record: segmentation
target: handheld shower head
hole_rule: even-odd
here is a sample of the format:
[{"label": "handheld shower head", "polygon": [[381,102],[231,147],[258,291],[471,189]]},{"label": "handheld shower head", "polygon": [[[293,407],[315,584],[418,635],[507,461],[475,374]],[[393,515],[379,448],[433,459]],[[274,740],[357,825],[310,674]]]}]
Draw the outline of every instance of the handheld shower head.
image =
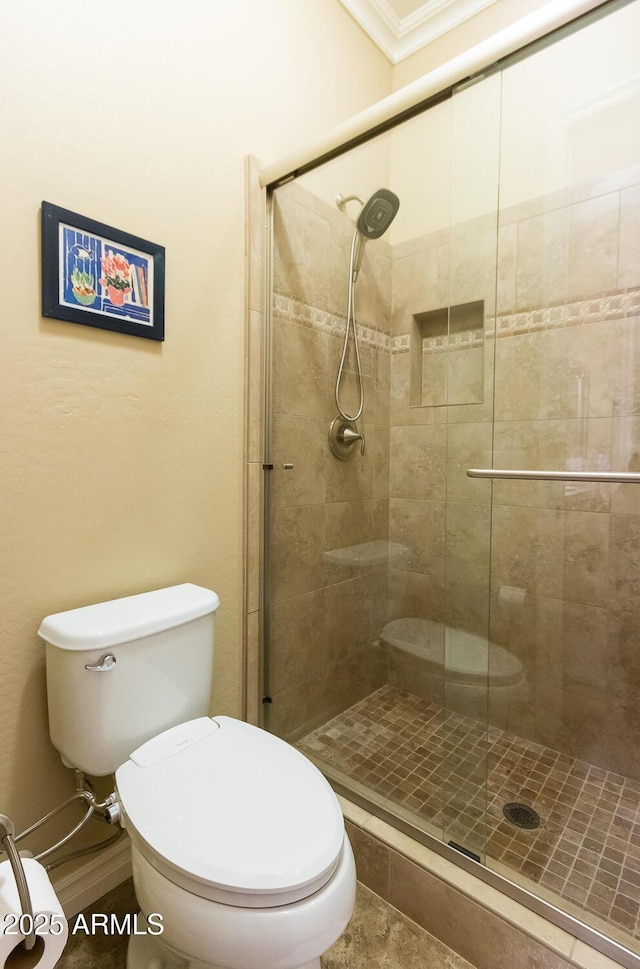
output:
[{"label": "handheld shower head", "polygon": [[382,188],[376,191],[364,205],[357,221],[357,228],[360,234],[367,239],[376,239],[382,236],[389,227],[396,215],[400,204],[397,196],[389,190]]},{"label": "handheld shower head", "polygon": [[389,227],[396,215],[400,204],[397,196],[389,190],[382,188],[376,191],[363,206],[356,225],[357,231],[357,238],[355,242],[355,253],[353,270],[354,274],[353,278],[356,279],[361,267],[366,242],[370,239],[379,239]]},{"label": "handheld shower head", "polygon": [[[352,195],[345,197],[339,194],[336,199],[337,208],[344,210],[346,203],[353,200],[359,201],[362,207],[352,238],[349,271],[347,315],[343,349],[336,380],[335,399],[339,415],[345,421],[357,421],[362,414],[364,403],[364,389],[358,344],[355,304],[355,285],[360,269],[366,243],[370,239],[378,239],[389,227],[399,209],[399,199],[394,193],[381,187],[365,202],[360,196]],[[355,413],[349,414],[341,407],[340,396],[340,387],[343,376],[346,356],[348,347],[349,333],[352,328],[357,367],[357,378],[359,390],[359,404]]]}]

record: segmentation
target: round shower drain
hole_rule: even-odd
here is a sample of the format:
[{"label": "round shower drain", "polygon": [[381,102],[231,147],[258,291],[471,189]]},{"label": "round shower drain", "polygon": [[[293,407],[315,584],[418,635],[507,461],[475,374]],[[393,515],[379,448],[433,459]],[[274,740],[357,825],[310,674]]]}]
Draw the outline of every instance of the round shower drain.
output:
[{"label": "round shower drain", "polygon": [[503,810],[504,817],[512,824],[518,827],[526,829],[534,829],[540,826],[540,817],[536,811],[528,805],[517,802],[511,802],[504,805]]}]

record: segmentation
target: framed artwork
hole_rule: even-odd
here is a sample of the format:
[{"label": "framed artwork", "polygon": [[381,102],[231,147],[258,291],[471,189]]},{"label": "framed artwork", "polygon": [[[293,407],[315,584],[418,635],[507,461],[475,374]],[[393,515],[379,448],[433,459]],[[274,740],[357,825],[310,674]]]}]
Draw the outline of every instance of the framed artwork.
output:
[{"label": "framed artwork", "polygon": [[92,326],[158,341],[164,341],[164,298],[165,248],[47,202],[42,201],[42,313],[46,317]]}]

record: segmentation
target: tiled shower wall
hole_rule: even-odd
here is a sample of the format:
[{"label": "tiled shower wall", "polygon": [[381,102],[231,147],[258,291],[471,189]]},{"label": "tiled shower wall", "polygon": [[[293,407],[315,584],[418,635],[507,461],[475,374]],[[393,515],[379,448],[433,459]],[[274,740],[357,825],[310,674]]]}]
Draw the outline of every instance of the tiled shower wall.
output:
[{"label": "tiled shower wall", "polygon": [[[495,468],[640,470],[640,192],[638,170],[626,170],[606,179],[501,212],[497,238],[494,218],[394,248],[391,420],[390,540],[408,547],[404,552],[391,551],[389,616],[423,616],[486,635],[491,600],[490,639],[518,656],[527,678],[528,696],[497,704],[498,691],[489,691],[489,720],[511,732],[629,777],[638,777],[637,749],[640,742],[640,493],[638,486],[495,481],[491,514],[489,482],[466,477],[466,467],[491,467],[492,433]],[[446,407],[411,406],[412,320],[417,313],[482,299],[485,308],[484,401]],[[430,699],[442,699],[442,681],[421,668],[419,661],[391,652],[389,682]],[[434,357],[448,348],[446,338],[428,350]],[[452,341],[447,356],[455,358],[460,348]],[[497,242],[497,289],[493,277]],[[495,411],[493,396],[495,349]]]},{"label": "tiled shower wall", "polygon": [[[344,326],[351,220],[293,183],[276,192],[272,512],[271,696],[270,727],[285,736],[297,737],[387,681],[433,700],[442,698],[442,686],[414,659],[376,644],[387,619],[416,615],[487,635],[491,602],[491,639],[518,656],[526,673],[528,694],[501,712],[497,726],[627,776],[639,776],[635,754],[640,740],[640,488],[625,486],[505,482],[491,483],[466,477],[465,468],[490,466],[503,467],[640,470],[640,190],[637,170],[626,172],[480,220],[391,247],[383,239],[368,245],[357,292],[367,399],[365,456],[339,463],[327,449],[328,424],[335,415],[333,391]],[[481,386],[449,405],[415,404],[415,315],[473,302],[483,304],[484,344]],[[444,393],[464,384],[464,345],[447,337],[424,341],[421,351],[424,402],[445,368]],[[389,562],[376,563],[377,541],[391,540]]]},{"label": "tiled shower wall", "polygon": [[[329,424],[337,414],[333,391],[343,342],[352,219],[318,200],[294,183],[277,191],[274,205],[274,291],[272,359],[272,457],[274,469],[270,474],[270,688],[269,729],[293,740],[376,689],[387,680],[384,653],[371,645],[385,619],[388,580],[385,554],[363,554],[379,547],[385,552],[388,537],[389,355],[391,272],[389,248],[383,240],[369,249],[358,286],[358,319],[361,324],[361,352],[366,397],[365,452],[344,463],[333,456],[328,447]],[[343,387],[341,400],[351,411],[356,402],[352,372]]]},{"label": "tiled shower wall", "polygon": [[[495,428],[495,466],[640,471],[640,170],[634,168],[503,215],[500,231],[500,268],[496,351]],[[640,487],[632,485],[495,482],[492,551],[492,637],[516,653],[527,670],[530,699],[514,709],[508,729],[581,759],[632,778],[640,777],[637,753],[640,741]]]},{"label": "tiled shower wall", "polygon": [[[465,468],[490,464],[493,403],[493,339],[495,304],[496,220],[493,216],[398,245],[393,249],[393,328],[391,370],[390,525],[390,618],[420,617],[486,635],[489,615],[490,487],[486,482],[472,482],[464,473]],[[443,309],[472,303],[480,306],[484,324],[479,347],[465,348],[465,335],[429,337],[418,332],[414,318]],[[418,659],[393,649],[389,653],[389,682],[438,703],[443,701],[443,676],[434,676]],[[443,404],[420,403],[440,399]]]}]

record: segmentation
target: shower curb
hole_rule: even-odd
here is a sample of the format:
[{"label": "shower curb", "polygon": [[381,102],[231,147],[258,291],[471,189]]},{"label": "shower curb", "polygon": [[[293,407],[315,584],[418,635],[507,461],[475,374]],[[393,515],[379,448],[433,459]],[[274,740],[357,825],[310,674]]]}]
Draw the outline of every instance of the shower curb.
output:
[{"label": "shower curb", "polygon": [[[534,969],[541,965],[553,965],[554,969],[640,969],[640,959],[621,946],[618,961],[478,877],[464,865],[465,858],[455,863],[342,796],[338,795],[354,851],[359,880],[377,894],[479,969],[496,969],[496,955],[500,953],[499,964],[510,964],[510,969]],[[616,949],[617,944],[600,935],[604,947]]]}]

